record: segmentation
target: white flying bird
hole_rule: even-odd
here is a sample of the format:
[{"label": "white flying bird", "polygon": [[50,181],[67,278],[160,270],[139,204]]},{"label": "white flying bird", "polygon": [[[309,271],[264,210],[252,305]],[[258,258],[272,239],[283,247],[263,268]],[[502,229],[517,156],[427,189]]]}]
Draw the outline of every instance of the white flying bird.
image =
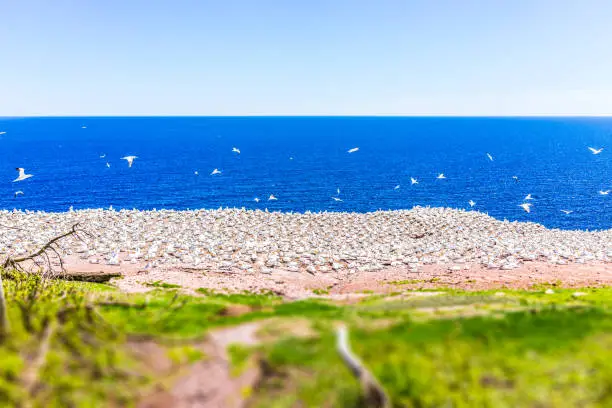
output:
[{"label": "white flying bird", "polygon": [[444,173],[440,173],[437,177],[437,179],[446,179],[446,175],[445,177]]},{"label": "white flying bird", "polygon": [[596,155],[601,153],[604,149],[605,148],[596,149],[592,147],[588,147],[588,148],[592,153],[592,154]]},{"label": "white flying bird", "polygon": [[260,200],[257,196],[256,198],[255,196],[254,201],[258,203],[259,201],[260,203]]},{"label": "white flying bird", "polygon": [[512,178],[516,181],[514,182],[519,182],[519,180],[518,176],[512,176]]},{"label": "white flying bird", "polygon": [[418,184],[418,182],[416,178],[411,177],[411,185]]},{"label": "white flying bird", "polygon": [[88,127],[85,126],[81,126],[82,129],[86,129]]},{"label": "white flying bird", "polygon": [[106,156],[106,154],[103,154],[98,157],[102,158],[105,158]]},{"label": "white flying bird", "polygon": [[106,162],[106,167],[108,168],[112,167],[111,166],[109,162]]},{"label": "white flying bird", "polygon": [[493,161],[494,160],[492,155],[490,153],[486,153],[487,157],[491,160],[489,161]]},{"label": "white flying bird", "polygon": [[17,190],[14,194],[15,199],[18,195],[24,195],[24,192],[20,190],[18,192]]},{"label": "white flying bird", "polygon": [[396,190],[400,189],[400,185],[399,184],[395,186],[394,189],[395,190]]},{"label": "white flying bird", "polygon": [[221,174],[222,172],[216,168],[209,174],[212,175]]},{"label": "white flying bird", "polygon": [[531,194],[529,194],[523,199],[526,200],[533,200],[533,198]]},{"label": "white flying bird", "polygon": [[199,173],[196,169],[196,171],[194,171],[194,175],[199,175]]},{"label": "white flying bird", "polygon": [[268,199],[269,201],[273,200],[277,200],[277,198],[272,194],[271,194]]},{"label": "white flying bird", "polygon": [[126,160],[128,164],[128,167],[131,168],[133,163],[134,159],[139,158],[136,156],[126,156],[121,158],[121,159]]},{"label": "white flying bird", "polygon": [[232,152],[234,152],[238,154],[242,153],[241,152],[240,149],[239,149],[235,147],[233,147],[232,150]]},{"label": "white flying bird", "polygon": [[337,188],[337,195],[340,195],[340,190],[341,189]]},{"label": "white flying bird", "polygon": [[470,207],[472,207],[477,203],[472,200],[470,200],[469,203]]},{"label": "white flying bird", "polygon": [[530,213],[530,211],[532,204],[530,203],[524,203],[519,205],[521,207],[528,213]]},{"label": "white flying bird", "polygon": [[608,195],[612,190],[600,190],[599,193],[601,195]]},{"label": "white flying bird", "polygon": [[348,153],[353,153],[359,151],[359,147],[354,147],[356,148],[352,148],[348,150]]},{"label": "white flying bird", "polygon": [[342,202],[343,200],[337,197],[332,197],[334,196],[330,197],[335,201],[338,202]]},{"label": "white flying bird", "polygon": [[567,215],[571,214],[572,213],[574,212],[571,210],[559,210],[562,212],[566,214]]},{"label": "white flying bird", "polygon": [[34,176],[31,174],[25,174],[25,169],[23,168],[17,168],[15,169],[19,172],[18,176],[13,182],[21,181],[29,178]]},{"label": "white flying bird", "polygon": [[0,131],[0,135],[3,135],[7,133],[6,131],[2,131],[1,133]]}]

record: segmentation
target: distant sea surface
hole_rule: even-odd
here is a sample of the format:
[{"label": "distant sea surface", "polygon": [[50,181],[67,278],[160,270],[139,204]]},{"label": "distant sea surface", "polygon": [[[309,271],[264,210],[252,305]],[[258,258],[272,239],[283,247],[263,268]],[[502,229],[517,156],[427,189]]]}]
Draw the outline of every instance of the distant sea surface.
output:
[{"label": "distant sea surface", "polygon": [[[538,222],[548,227],[567,229],[612,229],[612,192],[606,196],[597,192],[612,189],[612,118],[420,118],[364,117],[66,117],[62,118],[0,118],[0,155],[0,208],[57,211],[91,208],[140,209],[189,209],[230,207],[287,211],[342,211],[363,212],[392,209],[409,209],[415,206],[442,206],[470,210],[469,200],[476,202],[473,208],[500,219]],[[35,177],[14,184],[15,167],[23,167]],[[527,213],[519,206],[528,193],[533,196],[531,213]],[[138,156],[131,168],[120,158],[127,155]],[[601,154],[593,155],[589,147],[605,147]],[[209,175],[216,167],[222,174]],[[267,201],[271,193],[279,200]],[[411,185],[411,177],[418,179],[418,184]],[[232,152],[233,146],[241,150],[240,154]],[[359,150],[353,153],[346,152],[356,146]],[[19,189],[25,194],[13,197]],[[436,179],[443,172],[447,179]],[[560,210],[574,211],[567,215]]]}]

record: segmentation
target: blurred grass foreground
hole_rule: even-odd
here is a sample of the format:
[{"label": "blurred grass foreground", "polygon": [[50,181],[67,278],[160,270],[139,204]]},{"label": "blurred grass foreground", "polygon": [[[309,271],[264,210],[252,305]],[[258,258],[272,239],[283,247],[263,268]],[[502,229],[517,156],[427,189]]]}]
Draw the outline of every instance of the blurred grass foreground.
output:
[{"label": "blurred grass foreground", "polygon": [[326,298],[324,292],[305,300],[286,300],[272,293],[225,294],[203,289],[190,293],[177,286],[154,281],[148,293],[128,294],[117,291],[112,285],[46,280],[37,275],[1,270],[7,315],[0,336],[0,407],[161,407],[183,406],[187,397],[209,407],[223,396],[222,406],[273,407],[367,407],[360,384],[343,363],[336,348],[336,329],[341,322],[349,328],[351,348],[385,390],[393,407],[612,407],[612,320],[610,311],[612,288],[567,289],[543,286],[527,291],[503,290],[480,292],[463,292],[450,289],[428,290],[403,289],[400,281],[394,294],[365,296],[358,301],[345,302]]}]

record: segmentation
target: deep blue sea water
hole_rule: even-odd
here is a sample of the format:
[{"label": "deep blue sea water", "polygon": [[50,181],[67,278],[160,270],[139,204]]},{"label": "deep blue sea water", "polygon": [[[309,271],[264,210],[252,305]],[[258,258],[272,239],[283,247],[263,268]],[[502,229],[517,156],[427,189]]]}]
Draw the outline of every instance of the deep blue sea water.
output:
[{"label": "deep blue sea water", "polygon": [[[236,207],[289,211],[372,211],[380,209],[408,209],[414,206],[442,206],[469,209],[468,200],[476,201],[474,208],[499,219],[530,221],[565,229],[612,229],[612,191],[608,197],[597,193],[612,188],[612,118],[415,118],[369,117],[80,117],[75,118],[0,118],[0,162],[0,208],[54,211],[66,211],[72,205],[75,209],[103,207],[149,209],[182,209]],[[15,184],[15,167],[24,167],[35,177]],[[529,192],[534,198],[532,212],[528,214],[518,207]],[[131,169],[121,158],[126,155],[138,155]],[[605,147],[601,154],[593,156],[588,147]],[[222,175],[209,176],[214,167],[222,170]],[[332,200],[339,187],[341,202]],[[418,178],[420,184],[411,186],[410,177]],[[436,180],[437,173],[445,173],[446,180]],[[346,150],[359,146],[359,152],[349,154]],[[242,150],[240,155],[231,152],[234,146]],[[24,195],[14,198],[16,190],[22,190]],[[493,154],[494,162],[487,159],[486,152]],[[266,201],[273,193],[279,200]],[[568,216],[561,209],[574,210]]]}]

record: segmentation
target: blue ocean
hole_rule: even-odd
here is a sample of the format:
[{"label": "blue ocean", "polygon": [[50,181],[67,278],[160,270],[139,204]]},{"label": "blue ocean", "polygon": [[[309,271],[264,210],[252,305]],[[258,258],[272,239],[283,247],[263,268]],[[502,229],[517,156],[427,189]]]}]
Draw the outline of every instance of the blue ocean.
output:
[{"label": "blue ocean", "polygon": [[[301,212],[308,211],[346,211],[363,212],[392,209],[409,209],[415,206],[441,206],[482,211],[498,219],[538,222],[551,228],[596,230],[612,228],[612,196],[598,193],[612,188],[612,118],[445,118],[379,117],[65,117],[61,118],[0,118],[0,208],[57,211],[92,208],[187,209],[230,207]],[[24,181],[12,182],[17,176],[16,167],[23,167],[32,177]],[[529,193],[533,197],[531,210],[528,214],[520,206]],[[131,168],[122,156],[137,155]],[[587,147],[605,148],[600,154],[593,154]],[[216,168],[221,174],[209,175]],[[441,172],[447,178],[437,179]],[[14,196],[19,189],[24,195]],[[278,200],[268,201],[273,194]]]}]

